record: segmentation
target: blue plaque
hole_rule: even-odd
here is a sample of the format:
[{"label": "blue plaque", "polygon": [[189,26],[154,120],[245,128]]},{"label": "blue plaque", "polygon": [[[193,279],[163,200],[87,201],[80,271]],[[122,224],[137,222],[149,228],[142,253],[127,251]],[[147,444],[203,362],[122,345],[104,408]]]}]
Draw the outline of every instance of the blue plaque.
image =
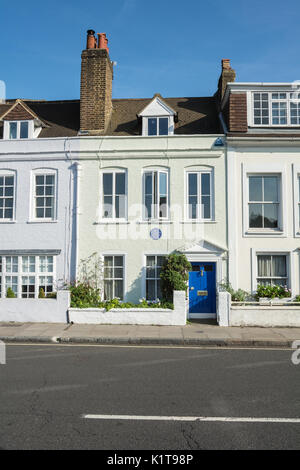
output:
[{"label": "blue plaque", "polygon": [[151,229],[150,233],[150,237],[154,240],[156,240],[160,239],[162,235],[162,231],[158,228],[155,228]]}]

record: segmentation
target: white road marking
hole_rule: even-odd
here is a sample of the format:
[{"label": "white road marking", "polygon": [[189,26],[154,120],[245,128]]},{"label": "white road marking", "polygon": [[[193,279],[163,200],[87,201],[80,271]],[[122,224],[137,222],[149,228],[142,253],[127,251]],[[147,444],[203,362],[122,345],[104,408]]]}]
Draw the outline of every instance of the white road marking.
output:
[{"label": "white road marking", "polygon": [[128,344],[124,345],[108,344],[98,344],[76,343],[25,343],[9,342],[9,340],[6,344],[7,347],[14,346],[22,346],[33,347],[42,346],[46,348],[75,347],[100,348],[110,348],[151,349],[181,349],[188,350],[186,349],[215,350],[242,350],[275,351],[290,351],[294,348],[288,347],[256,347],[222,346],[212,346],[208,345],[202,346],[193,345],[195,346],[181,345],[134,345]]},{"label": "white road marking", "polygon": [[88,414],[84,414],[81,418],[87,419],[110,420],[128,420],[135,421],[133,420],[144,421],[188,421],[217,422],[236,422],[259,423],[259,422],[266,423],[300,423],[300,418],[278,418],[256,417],[223,417],[187,416],[150,416],[128,415],[110,415]]}]

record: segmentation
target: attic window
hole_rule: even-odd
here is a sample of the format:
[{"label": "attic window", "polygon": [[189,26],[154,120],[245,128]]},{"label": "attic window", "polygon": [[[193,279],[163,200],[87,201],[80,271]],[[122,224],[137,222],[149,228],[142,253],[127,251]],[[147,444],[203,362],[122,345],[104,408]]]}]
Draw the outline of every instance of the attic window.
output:
[{"label": "attic window", "polygon": [[27,139],[31,137],[32,137],[32,130],[31,121],[5,121],[4,138],[12,140],[17,139]]},{"label": "attic window", "polygon": [[167,117],[151,117],[149,118],[148,119],[148,134],[149,136],[162,135],[168,135],[169,125],[169,118]]},{"label": "attic window", "polygon": [[12,121],[10,122],[9,123],[9,139],[28,138],[28,133],[29,125],[28,121]]}]

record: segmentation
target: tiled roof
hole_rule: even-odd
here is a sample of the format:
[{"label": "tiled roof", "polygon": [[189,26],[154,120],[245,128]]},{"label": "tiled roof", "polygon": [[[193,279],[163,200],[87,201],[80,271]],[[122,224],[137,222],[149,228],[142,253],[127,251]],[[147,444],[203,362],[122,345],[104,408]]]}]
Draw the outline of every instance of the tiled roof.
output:
[{"label": "tiled roof", "polygon": [[[202,98],[194,97],[183,97],[181,98],[163,98],[168,105],[175,110],[178,116],[178,122],[175,123],[175,134],[216,134],[221,132],[216,105],[214,97],[206,97]],[[48,127],[44,127],[39,135],[39,138],[76,136],[80,126],[80,100],[52,101],[37,101],[23,100],[26,106]],[[107,130],[106,135],[120,136],[141,135],[141,121],[136,116],[147,104],[151,102],[152,98],[147,99],[112,99],[113,109],[111,120]],[[15,100],[11,100],[5,104],[0,104],[0,118],[15,102]],[[2,135],[2,128],[3,122],[0,120],[0,139]]]}]

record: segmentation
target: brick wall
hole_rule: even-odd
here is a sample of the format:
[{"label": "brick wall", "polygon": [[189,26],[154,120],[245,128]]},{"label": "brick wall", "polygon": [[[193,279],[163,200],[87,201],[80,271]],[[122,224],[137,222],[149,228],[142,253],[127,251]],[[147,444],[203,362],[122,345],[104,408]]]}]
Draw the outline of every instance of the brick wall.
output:
[{"label": "brick wall", "polygon": [[231,132],[247,132],[248,128],[247,117],[247,102],[246,93],[238,93],[234,94],[230,94],[228,102],[227,115],[227,120],[228,130]]},{"label": "brick wall", "polygon": [[93,134],[104,132],[108,125],[112,110],[112,89],[113,67],[106,49],[87,49],[82,52],[81,73],[80,104],[80,127],[81,131],[85,130],[92,131]]}]

